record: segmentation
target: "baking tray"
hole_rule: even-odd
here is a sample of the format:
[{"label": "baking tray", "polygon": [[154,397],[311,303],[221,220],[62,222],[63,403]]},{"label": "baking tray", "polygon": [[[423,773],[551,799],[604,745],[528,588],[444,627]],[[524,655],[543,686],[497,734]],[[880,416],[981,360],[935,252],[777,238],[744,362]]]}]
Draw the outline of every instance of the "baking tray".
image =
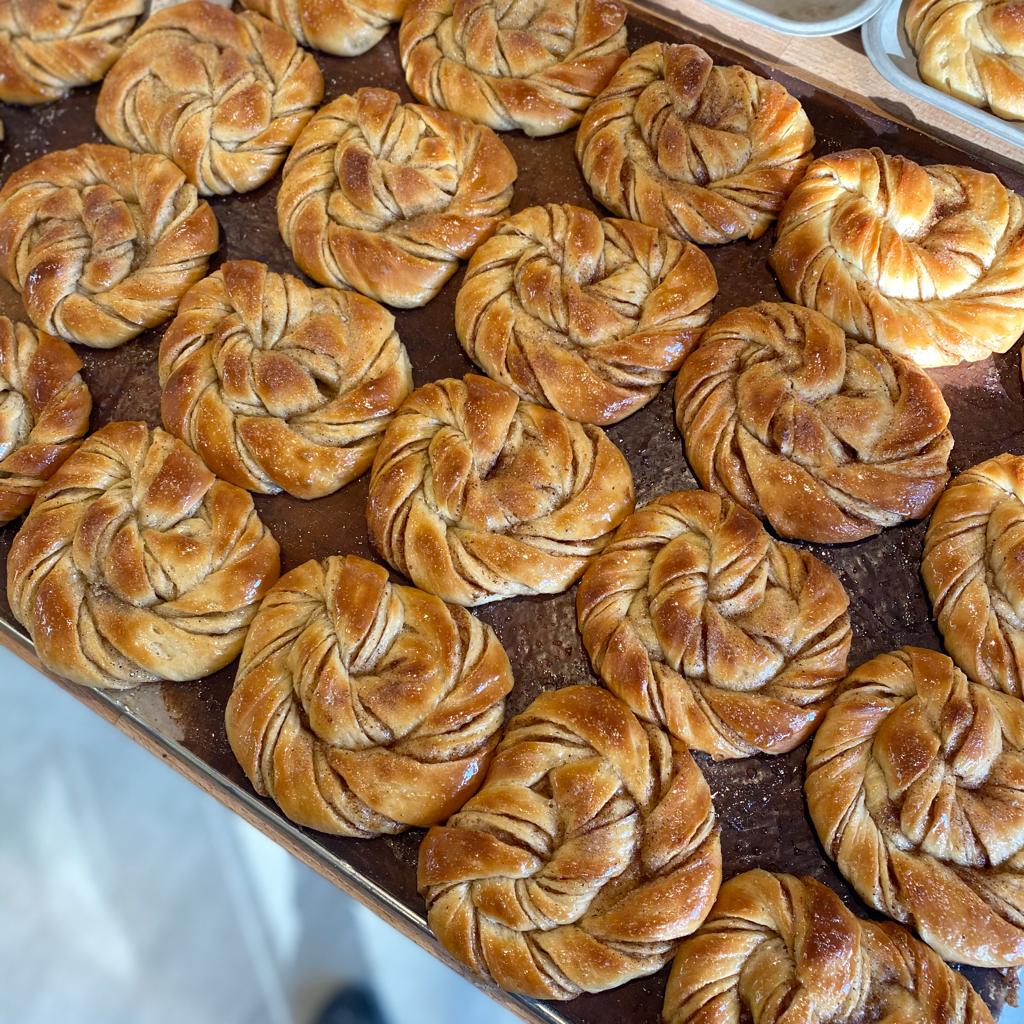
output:
[{"label": "baking tray", "polygon": [[764,26],[791,35],[811,37],[833,36],[860,27],[878,10],[884,0],[707,0],[710,4],[730,13],[737,14]]},{"label": "baking tray", "polygon": [[984,109],[978,108],[924,82],[919,76],[916,57],[905,31],[903,14],[909,0],[890,0],[862,27],[862,39],[865,52],[875,68],[890,84],[914,97],[945,111],[1015,146],[1024,146],[1024,125],[1005,120]]},{"label": "baking tray", "polygon": [[[414,881],[419,832],[367,841],[332,838],[297,828],[252,792],[228,748],[222,717],[232,683],[233,667],[197,683],[153,685],[117,695],[66,688],[337,884],[446,960],[427,932]],[[858,913],[867,913],[820,850],[805,812],[801,790],[806,747],[785,755],[718,763],[699,757],[711,785],[721,826],[726,875],[757,866],[810,874],[833,886]],[[901,526],[855,546],[815,549],[839,574],[850,593],[854,635],[851,665],[905,642],[940,647],[918,572],[924,525]],[[542,690],[593,678],[576,630],[573,592],[554,597],[510,600],[478,610],[503,641],[517,677],[509,712],[518,712]],[[952,410],[955,472],[1005,450],[1024,452],[1024,400],[1016,352],[964,367],[935,373]],[[306,503],[286,496],[256,497],[258,509],[282,545],[283,569],[333,553],[370,554],[363,511],[367,490],[366,476],[331,497]],[[810,85],[780,74],[778,78],[802,100],[819,136],[818,153],[874,143],[924,162],[966,161],[998,171],[1009,186],[1024,189],[1024,176],[994,167]],[[142,419],[156,424],[159,406],[156,367],[159,332],[151,332],[115,351],[79,350],[94,398],[93,428],[114,419]],[[673,421],[670,386],[652,404],[609,432],[631,462],[640,503],[674,489],[694,487]],[[2,110],[8,131],[0,176],[49,150],[101,139],[94,121],[95,87],[46,108]],[[594,208],[573,157],[573,133],[542,141],[511,133],[503,135],[520,168],[512,209],[547,201],[567,201]],[[264,259],[275,271],[296,271],[276,229],[276,181],[255,193],[211,201],[223,230],[219,259]],[[471,370],[453,331],[453,307],[461,273],[424,309],[397,312],[398,327],[412,360],[416,384]],[[529,1020],[554,1022],[656,1022],[665,984],[665,971],[609,992],[560,1004],[542,1004],[491,993]],[[707,250],[720,279],[716,313],[754,301],[781,297],[766,264],[772,233],[764,239]],[[405,91],[394,32],[368,55],[346,60],[317,55],[326,77],[329,98],[369,83]],[[669,22],[635,11],[629,19],[630,45],[636,47],[656,39],[701,42],[718,61],[740,62],[765,75],[769,69]],[[994,1008],[1001,1006],[1012,980],[996,971],[969,970],[971,979]],[[27,641],[0,593],[0,622],[12,647]],[[0,313],[21,317],[20,301],[10,288],[0,285]],[[0,529],[0,569],[16,528]]]}]

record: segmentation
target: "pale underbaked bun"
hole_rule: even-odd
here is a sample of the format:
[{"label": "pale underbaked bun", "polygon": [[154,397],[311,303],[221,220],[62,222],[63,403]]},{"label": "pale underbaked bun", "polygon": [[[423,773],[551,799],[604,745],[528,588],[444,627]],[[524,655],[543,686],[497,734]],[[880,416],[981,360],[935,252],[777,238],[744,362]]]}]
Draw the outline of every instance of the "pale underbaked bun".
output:
[{"label": "pale underbaked bun", "polygon": [[846,337],[841,329],[817,312],[795,305],[765,302],[731,311],[704,330],[699,346],[683,365],[676,386],[676,417],[693,471],[703,487],[730,497],[769,522],[778,535],[824,543],[857,541],[905,520],[923,518],[938,499],[949,477],[948,460],[954,441],[947,427],[950,414],[941,392],[924,371],[902,357]]},{"label": "pale underbaked bun", "polygon": [[921,1024],[995,1024],[987,1007],[963,976],[949,968],[937,954],[898,925],[855,918],[833,891],[815,880],[757,870],[733,877],[723,884],[713,910],[699,931],[682,943],[670,974],[663,1011],[664,1024],[727,1024],[793,1021],[851,1024],[879,1021]]},{"label": "pale underbaked bun", "polygon": [[33,638],[40,661],[54,673],[88,686],[125,689],[151,680],[194,680],[222,668],[240,653],[245,634],[260,600],[279,575],[279,546],[259,518],[248,492],[215,478],[195,453],[169,434],[137,421],[110,423],[89,437],[42,488],[13,542],[7,564],[7,592],[12,611]]},{"label": "pale underbaked bun", "polygon": [[28,509],[40,487],[79,446],[88,428],[92,404],[90,392],[79,372],[82,364],[70,346],[54,336],[37,332],[27,325],[0,316],[0,524],[10,522]]},{"label": "pale underbaked bun", "polygon": [[846,670],[851,634],[847,594],[832,570],[808,552],[773,540],[754,516],[730,500],[705,491],[691,490],[661,496],[630,516],[585,573],[577,593],[577,614],[583,641],[597,675],[642,718],[659,724],[691,748],[710,754],[715,760],[791,751],[815,730]]},{"label": "pale underbaked bun", "polygon": [[111,141],[139,152],[161,153],[174,161],[203,195],[222,195],[253,190],[271,179],[323,96],[323,78],[314,58],[300,48],[292,34],[251,11],[240,14],[205,0],[190,0],[154,13],[129,39],[124,52],[104,79],[95,112],[99,127]]},{"label": "pale underbaked bun", "polygon": [[770,263],[787,297],[827,315],[849,334],[905,356],[925,367],[977,360],[1008,349],[1024,331],[1024,202],[991,174],[952,165],[923,166],[874,148],[831,154],[815,161],[790,197],[780,217]]},{"label": "pale underbaked bun", "polygon": [[493,230],[509,205],[517,170],[510,152],[492,131],[449,113],[414,104],[403,104],[396,93],[380,88],[364,88],[324,105],[302,133],[287,160],[277,201],[278,229],[300,268],[320,284],[353,288],[379,301],[401,308],[421,306],[434,297],[459,266]]},{"label": "pale underbaked bun", "polygon": [[1024,5],[1018,0],[911,0],[904,13],[904,23],[908,39],[916,55],[920,77],[934,87],[978,107],[987,107],[1000,117],[1011,120],[1024,120]]},{"label": "pale underbaked bun", "polygon": [[497,130],[520,129],[532,137],[556,135],[578,124],[583,112],[627,56],[625,7],[616,0],[530,0],[519,4],[506,0],[411,0],[402,21],[399,36],[400,57],[411,92],[422,102],[459,114]]},{"label": "pale underbaked bun", "polygon": [[593,213],[575,206],[550,204],[528,208],[502,222],[495,235],[479,248],[470,262],[455,305],[456,331],[468,355],[492,378],[510,386],[520,394],[584,423],[615,424],[650,402],[695,343],[700,327],[707,322],[718,287],[714,268],[700,249],[633,221],[599,218]]},{"label": "pale underbaked bun", "polygon": [[514,596],[559,593],[569,588],[634,507],[632,474],[623,455],[599,428],[579,424],[546,407],[523,401],[507,386],[473,374],[461,379],[443,379],[420,387],[405,401],[386,431],[372,468],[367,514],[370,537],[375,548],[413,583],[455,604],[474,605]]},{"label": "pale underbaked bun", "polygon": [[722,879],[719,833],[708,785],[687,749],[654,726],[642,723],[619,701],[599,687],[571,686],[543,693],[509,725],[480,791],[443,827],[431,829],[420,848],[418,886],[427,903],[428,922],[443,946],[458,960],[508,990],[541,999],[570,999],[584,992],[599,992],[660,970],[680,939],[694,931],[709,912]]},{"label": "pale underbaked bun", "polygon": [[189,290],[160,345],[161,411],[165,428],[191,446],[220,478],[262,494],[282,491],[308,499],[329,495],[368,470],[391,415],[412,390],[411,367],[390,313],[373,301],[351,292],[311,288],[293,276],[271,273],[263,263],[232,260]]},{"label": "pale underbaked bun", "polygon": [[69,150],[50,152],[13,173],[0,190],[0,273],[20,293],[28,315],[40,330],[89,347],[114,348],[171,317],[186,290],[206,273],[209,258],[218,248],[218,225],[209,204],[199,200],[195,189],[172,162],[161,156],[135,154],[116,146],[88,144]]},{"label": "pale underbaked bun", "polygon": [[947,650],[971,680],[1024,698],[1024,456],[1005,454],[986,461],[960,474],[945,491],[934,510],[925,539],[922,573]]},{"label": "pale underbaked bun", "polygon": [[808,758],[805,788],[810,814],[825,850],[868,906],[910,926],[946,960],[991,967],[1024,965],[1024,872],[1021,865],[1024,822],[1024,701],[969,681],[945,654],[909,647],[873,659],[851,673],[816,735]]},{"label": "pale underbaked bun", "polygon": [[268,18],[289,31],[303,45],[335,55],[348,57],[362,54],[378,43],[387,33],[391,24],[401,19],[409,0],[242,0],[243,6]]},{"label": "pale underbaked bun", "polygon": [[87,85],[100,80],[118,56],[138,17],[146,6],[143,0],[5,0],[0,5],[0,102],[20,104],[46,103],[60,98],[71,88]]},{"label": "pale underbaked bun", "polygon": [[452,607],[416,588],[389,583],[387,569],[359,557],[331,557],[322,562],[310,561],[285,574],[265,598],[247,636],[225,719],[231,747],[257,792],[272,798],[292,821],[327,833],[365,838],[441,822],[477,790],[496,744],[513,678],[508,658],[492,630],[462,608]]},{"label": "pale underbaked bun", "polygon": [[624,62],[606,89],[590,106],[577,133],[576,152],[585,178],[598,200],[616,214],[648,223],[674,236],[705,244],[719,244],[746,237],[758,238],[767,230],[811,159],[815,136],[801,104],[780,84],[757,76],[742,68],[714,66],[711,57],[697,46],[655,42],[638,49]]}]

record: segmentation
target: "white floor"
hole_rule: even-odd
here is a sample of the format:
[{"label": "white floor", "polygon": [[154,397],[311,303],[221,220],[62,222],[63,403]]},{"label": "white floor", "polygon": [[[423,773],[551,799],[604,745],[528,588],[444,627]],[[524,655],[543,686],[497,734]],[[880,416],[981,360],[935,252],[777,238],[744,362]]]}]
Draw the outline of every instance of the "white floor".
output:
[{"label": "white floor", "polygon": [[0,964],[0,1019],[24,1024],[308,1024],[327,998],[348,981],[366,979],[375,987],[390,1024],[448,1024],[451,1020],[510,1024],[512,1016],[357,905],[4,650],[0,649]]}]

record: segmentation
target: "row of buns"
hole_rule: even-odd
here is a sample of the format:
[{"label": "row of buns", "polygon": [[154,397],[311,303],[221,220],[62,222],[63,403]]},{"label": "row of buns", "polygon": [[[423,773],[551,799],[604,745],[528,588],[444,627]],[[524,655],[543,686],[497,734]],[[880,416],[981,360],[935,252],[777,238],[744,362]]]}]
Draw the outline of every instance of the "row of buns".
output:
[{"label": "row of buns", "polygon": [[[0,190],[0,271],[21,293],[36,330],[0,319],[0,369],[7,384],[0,504],[6,522],[29,510],[8,555],[8,599],[48,669],[86,685],[119,688],[206,676],[241,656],[225,719],[230,745],[254,788],[301,826],[362,839],[426,826],[417,876],[431,926],[450,954],[509,990],[548,1000],[608,989],[674,962],[664,1008],[669,1024],[786,1014],[841,1021],[891,1013],[922,1021],[991,1021],[983,1002],[941,959],[996,967],[1024,965],[1019,849],[1024,839],[1023,457],[999,456],[949,481],[949,408],[922,368],[1006,351],[1024,330],[1022,201],[990,174],[860,150],[813,159],[814,133],[800,104],[780,85],[739,68],[716,67],[699,47],[653,43],[628,56],[622,7],[604,1],[515,5],[417,0],[405,14],[399,47],[418,106],[376,87],[326,104],[315,61],[269,21],[193,0],[151,17],[110,60],[96,115],[106,135],[127,147],[91,145],[49,154],[14,173]],[[693,750],[721,759],[790,751],[813,734],[805,793],[823,847],[868,905],[918,932],[856,920],[823,885],[755,870],[723,884],[719,824]],[[907,647],[848,672],[850,599],[835,572],[809,551],[772,537],[848,543],[931,513],[922,573],[951,656]],[[547,692],[506,723],[513,668],[494,631],[466,608],[518,596],[562,593],[574,584],[581,641],[601,682]],[[412,587],[366,559],[334,556],[281,572],[279,547],[247,491],[322,497],[370,470],[366,522],[373,547]],[[112,422],[86,438],[91,400],[70,342],[110,348],[172,318],[159,350],[163,429]],[[675,376],[676,419],[700,489],[663,495],[636,509],[631,467],[602,429],[640,410]],[[219,232],[203,195],[255,189],[283,166],[278,228],[312,286],[251,261],[230,261],[206,276]],[[517,169],[494,129],[548,135],[580,123],[575,150],[586,180],[615,218],[554,202],[508,215]],[[468,258],[454,313],[459,342],[484,373],[413,386],[409,358],[386,309],[425,304]],[[712,318],[718,280],[702,245],[762,236],[778,217],[771,265],[792,304],[763,302]],[[367,47],[402,13],[384,6],[360,28],[344,3],[331,30],[286,2],[258,6],[311,45]],[[175,96],[209,76],[228,98],[186,124]]]}]

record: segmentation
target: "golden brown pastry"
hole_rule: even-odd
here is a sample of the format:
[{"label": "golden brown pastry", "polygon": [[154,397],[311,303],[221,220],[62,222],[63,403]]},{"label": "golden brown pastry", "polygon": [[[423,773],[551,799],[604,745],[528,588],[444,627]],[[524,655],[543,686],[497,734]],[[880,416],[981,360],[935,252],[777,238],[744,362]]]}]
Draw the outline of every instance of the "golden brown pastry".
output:
[{"label": "golden brown pastry", "polygon": [[528,208],[502,222],[495,235],[475,252],[456,300],[456,330],[466,352],[490,377],[510,386],[520,394],[584,423],[615,424],[650,402],[691,349],[701,326],[707,322],[718,287],[713,265],[699,249],[633,221],[599,218],[593,213],[575,206],[550,204]]},{"label": "golden brown pastry", "polygon": [[1004,454],[975,466],[958,476],[943,494],[931,518],[925,540],[922,573],[947,650],[971,680],[1024,698],[1024,456]]},{"label": "golden brown pastry", "polygon": [[362,54],[378,43],[387,33],[391,23],[400,20],[409,0],[242,0],[243,6],[268,18],[289,31],[301,44],[335,55],[348,57]]},{"label": "golden brown pastry", "polygon": [[360,557],[336,557],[308,562],[287,573],[267,594],[249,630],[226,715],[229,744],[258,793],[272,797],[293,822],[329,833],[364,838],[437,823],[456,811],[478,787],[496,744],[513,678],[508,658],[492,630],[469,613],[414,588],[390,584],[386,569]]},{"label": "golden brown pastry", "polygon": [[632,476],[624,456],[598,427],[581,425],[548,408],[521,400],[510,388],[481,376],[469,375],[462,379],[444,379],[422,386],[407,399],[387,429],[373,465],[366,515],[373,547],[418,586],[454,604],[474,605],[519,595],[560,593],[580,577],[591,557],[603,548],[635,503]]},{"label": "golden brown pastry", "polygon": [[420,101],[456,113],[497,130],[520,129],[532,137],[556,135],[578,124],[584,110],[607,84],[615,70],[627,56],[625,8],[618,0],[527,0],[522,4],[504,0],[410,0],[399,33],[400,57],[410,89]]},{"label": "golden brown pastry", "polygon": [[154,13],[129,39],[124,52],[106,76],[96,106],[97,125],[111,141],[139,152],[160,153],[172,159],[204,196],[250,191],[270,181],[324,94],[323,78],[314,58],[299,47],[291,34],[259,15],[248,12],[240,14],[205,0],[190,0]]},{"label": "golden brown pastry", "polygon": [[674,236],[704,244],[720,244],[744,237],[758,238],[767,230],[811,159],[815,134],[801,105],[781,84],[759,77],[739,67],[714,66],[711,57],[697,46],[654,42],[632,53],[585,115],[576,137],[576,152],[585,178],[598,200],[616,214],[648,223]]},{"label": "golden brown pastry", "polygon": [[1024,957],[1024,701],[968,681],[947,656],[933,651],[909,647],[873,659],[851,673],[816,735],[807,763],[806,793],[810,814],[825,849],[867,904],[912,928],[945,959],[989,967],[1020,966]]},{"label": "golden brown pastry", "polygon": [[117,58],[138,17],[146,6],[144,0],[0,0],[0,102],[21,104],[48,103],[63,96],[69,89],[99,81]]},{"label": "golden brown pastry", "polygon": [[389,312],[354,292],[311,288],[290,275],[277,275],[255,261],[231,261],[188,291],[161,343],[159,367],[164,427],[190,445],[216,474],[229,482],[265,494],[284,490],[303,499],[328,495],[368,470],[391,415],[412,390],[412,369]]},{"label": "golden brown pastry", "polygon": [[517,169],[510,152],[490,130],[445,112],[402,102],[396,92],[366,87],[352,95],[341,96],[321,109],[300,136],[286,163],[277,202],[279,230],[301,270],[322,284],[353,288],[379,301],[401,308],[421,306],[434,297],[459,266],[493,230],[510,203]]},{"label": "golden brown pastry", "polygon": [[218,227],[212,211],[173,163],[161,156],[134,154],[115,146],[88,144],[69,150],[50,152],[13,173],[0,190],[0,273],[21,295],[28,315],[40,330],[93,348],[114,348],[172,316],[184,292],[206,273],[209,258],[218,248]]},{"label": "golden brown pastry", "polygon": [[88,429],[92,402],[89,390],[79,373],[82,364],[70,346],[60,339],[0,316],[0,524],[9,523],[28,509],[40,487],[79,446]]},{"label": "golden brown pastry", "polygon": [[917,56],[920,78],[934,87],[978,107],[989,107],[997,116],[1011,120],[1024,120],[1024,4],[1017,0],[911,0],[904,13],[904,24],[910,44]]},{"label": "golden brown pastry", "polygon": [[770,263],[788,297],[829,317],[851,335],[907,357],[926,367],[981,359],[1006,350],[1024,333],[1024,202],[991,174],[952,165],[921,166],[905,158],[865,149],[827,155],[814,162],[789,199],[779,221]]},{"label": "golden brown pastry", "polygon": [[816,1024],[860,1024],[882,1022],[914,1024],[995,1024],[987,1007],[963,976],[949,968],[935,953],[899,926],[857,919],[831,890],[813,879],[755,870],[733,877],[723,885],[712,912],[698,932],[683,942],[675,959],[666,992],[663,1016],[665,1024],[727,1024],[778,1024],[789,1020]]},{"label": "golden brown pastry", "polygon": [[808,552],[773,540],[754,516],[730,500],[705,491],[691,490],[661,496],[630,516],[585,573],[577,594],[577,614],[583,641],[597,675],[643,719],[658,723],[692,749],[706,752],[717,760],[793,750],[815,730],[846,670],[851,634],[847,594],[834,572]]},{"label": "golden brown pastry", "polygon": [[947,427],[950,414],[940,391],[924,371],[899,356],[846,337],[840,328],[815,311],[789,304],[764,302],[729,312],[703,332],[699,346],[683,365],[676,386],[676,417],[693,471],[704,488],[729,496],[767,521],[781,536],[826,543],[857,541],[905,520],[925,517],[938,498],[949,477],[947,462],[954,441]]},{"label": "golden brown pastry", "polygon": [[155,680],[193,680],[222,668],[238,655],[259,601],[279,575],[279,546],[258,517],[250,494],[216,478],[193,452],[170,434],[138,422],[110,423],[89,437],[41,489],[13,543],[7,563],[7,592],[12,611],[33,638],[40,661],[53,672],[86,686],[124,688]]},{"label": "golden brown pastry", "polygon": [[445,826],[431,829],[420,848],[418,885],[427,902],[428,922],[444,947],[459,960],[507,990],[542,999],[570,999],[584,992],[599,992],[660,970],[680,939],[694,931],[710,910],[722,878],[719,832],[708,786],[688,751],[653,725],[642,725],[624,705],[599,687],[571,686],[543,693],[509,725],[480,791]]}]

